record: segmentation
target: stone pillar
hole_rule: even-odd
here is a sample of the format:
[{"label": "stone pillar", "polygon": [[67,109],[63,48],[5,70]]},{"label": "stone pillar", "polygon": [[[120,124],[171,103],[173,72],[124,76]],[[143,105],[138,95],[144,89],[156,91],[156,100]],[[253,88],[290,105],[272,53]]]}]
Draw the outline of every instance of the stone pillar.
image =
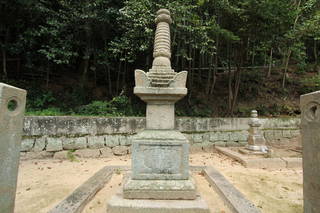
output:
[{"label": "stone pillar", "polygon": [[14,205],[16,190],[17,178],[20,154],[21,139],[23,126],[23,120],[26,101],[26,91],[21,89],[17,88],[1,83],[0,84],[0,207],[1,213],[14,213]]},{"label": "stone pillar", "polygon": [[303,95],[300,98],[300,107],[302,112],[301,119],[301,133],[302,137],[303,157],[303,183],[304,205],[304,213],[314,213],[319,212],[320,208],[320,90],[315,92]]},{"label": "stone pillar", "polygon": [[262,132],[261,132],[260,128],[262,124],[258,117],[258,114],[256,110],[252,110],[251,112],[251,116],[250,120],[248,124],[250,128],[249,129],[249,133],[247,149],[251,150],[252,151],[257,151],[265,153],[267,152],[266,142]]}]

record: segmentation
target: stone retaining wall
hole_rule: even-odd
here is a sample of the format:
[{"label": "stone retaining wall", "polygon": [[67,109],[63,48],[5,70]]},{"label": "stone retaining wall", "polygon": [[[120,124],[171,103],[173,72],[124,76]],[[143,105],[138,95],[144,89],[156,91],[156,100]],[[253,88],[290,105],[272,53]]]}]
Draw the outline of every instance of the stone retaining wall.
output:
[{"label": "stone retaining wall", "polygon": [[[96,150],[95,155],[100,156],[105,155],[102,153],[112,153],[118,155],[125,154],[130,152],[131,136],[144,129],[145,125],[145,117],[83,117],[61,116],[54,117],[48,116],[27,116],[24,121],[24,131],[21,152],[31,152],[37,156],[52,156],[54,152],[59,152],[65,150],[83,150],[91,149],[90,153]],[[178,117],[176,120],[176,128],[187,136],[191,145],[191,151],[211,150],[214,145],[225,146],[243,146],[247,143],[248,133],[248,124],[249,118],[204,118]],[[291,139],[300,136],[300,118],[275,118],[273,119],[262,119],[262,128],[267,142],[279,145],[286,143]],[[83,151],[82,156],[87,154]]]}]

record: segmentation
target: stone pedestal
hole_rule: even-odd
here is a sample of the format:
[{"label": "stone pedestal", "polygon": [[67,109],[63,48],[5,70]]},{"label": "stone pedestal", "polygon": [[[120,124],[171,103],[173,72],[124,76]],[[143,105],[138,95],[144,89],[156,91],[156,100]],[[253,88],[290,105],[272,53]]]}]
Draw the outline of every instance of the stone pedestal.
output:
[{"label": "stone pedestal", "polygon": [[17,88],[1,83],[0,84],[0,213],[14,213],[14,205],[16,190],[17,179],[19,162],[22,131],[23,125],[23,120],[26,101],[26,91],[21,89]]},{"label": "stone pedestal", "polygon": [[303,183],[304,205],[304,213],[314,213],[319,212],[320,208],[320,91],[315,92],[303,95],[300,98],[300,105],[302,113],[301,118],[301,133],[302,137],[303,157]]}]

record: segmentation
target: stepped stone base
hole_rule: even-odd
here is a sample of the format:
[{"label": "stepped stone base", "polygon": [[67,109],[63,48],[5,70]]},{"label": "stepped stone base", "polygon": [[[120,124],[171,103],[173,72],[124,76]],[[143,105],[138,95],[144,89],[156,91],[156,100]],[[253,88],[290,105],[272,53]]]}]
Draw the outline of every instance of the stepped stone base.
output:
[{"label": "stepped stone base", "polygon": [[107,209],[107,213],[211,213],[205,201],[199,196],[194,200],[148,200],[124,199],[122,194],[120,193],[113,196],[108,203]]},{"label": "stepped stone base", "polygon": [[195,183],[191,177],[190,179],[186,180],[135,180],[129,179],[125,180],[125,183],[123,189],[123,194],[124,198],[129,199],[146,199],[169,200],[191,200],[196,199],[197,196]]}]

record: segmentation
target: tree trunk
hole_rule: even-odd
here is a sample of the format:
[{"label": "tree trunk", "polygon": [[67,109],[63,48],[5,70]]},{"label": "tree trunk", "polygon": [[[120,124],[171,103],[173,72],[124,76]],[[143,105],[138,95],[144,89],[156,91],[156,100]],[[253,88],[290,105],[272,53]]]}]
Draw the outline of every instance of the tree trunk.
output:
[{"label": "tree trunk", "polygon": [[267,78],[270,78],[271,74],[272,65],[273,53],[273,48],[271,48],[270,53],[269,60],[269,64],[268,69]]},{"label": "tree trunk", "polygon": [[6,62],[7,62],[6,52],[5,48],[2,48],[2,60],[3,64],[2,62],[3,70],[3,79],[6,80],[7,78],[7,66]]}]

